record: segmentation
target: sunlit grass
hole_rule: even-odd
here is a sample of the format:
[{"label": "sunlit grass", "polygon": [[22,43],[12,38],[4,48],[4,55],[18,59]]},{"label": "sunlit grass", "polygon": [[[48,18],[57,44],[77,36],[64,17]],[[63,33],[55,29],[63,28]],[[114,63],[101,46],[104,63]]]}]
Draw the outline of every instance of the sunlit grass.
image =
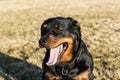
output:
[{"label": "sunlit grass", "polygon": [[[72,17],[78,21],[79,22],[80,22],[82,34],[82,38],[85,42],[94,59],[95,65],[94,73],[96,78],[96,80],[100,80],[104,79],[107,80],[111,79],[116,80],[120,79],[120,68],[119,70],[120,64],[120,53],[120,43],[120,11],[120,6],[118,0],[109,0],[105,1],[101,0],[102,1],[90,0],[92,1],[77,0],[73,1],[69,0],[63,0],[59,2],[59,1],[55,0],[51,1],[47,0],[40,0],[42,1],[34,0],[29,1],[23,0],[19,1],[11,0],[12,1],[7,0],[5,0],[0,1],[0,53],[0,80],[4,78],[10,78],[14,80],[16,79],[14,78],[23,79],[27,79],[31,78],[31,80],[38,79],[40,78],[40,69],[36,68],[37,67],[41,68],[41,62],[44,56],[44,54],[45,50],[39,48],[38,41],[40,37],[40,26],[42,22],[46,19],[50,17],[60,16],[67,17]],[[29,76],[31,72],[35,73],[35,74],[32,78],[30,77]],[[14,70],[15,66],[17,68],[19,68]],[[17,71],[17,75],[15,75],[16,70]],[[17,58],[18,62],[15,62]],[[38,72],[34,71],[38,70]],[[18,65],[23,64],[20,66]],[[12,67],[9,66],[12,65]],[[35,65],[34,67],[32,66]]]}]

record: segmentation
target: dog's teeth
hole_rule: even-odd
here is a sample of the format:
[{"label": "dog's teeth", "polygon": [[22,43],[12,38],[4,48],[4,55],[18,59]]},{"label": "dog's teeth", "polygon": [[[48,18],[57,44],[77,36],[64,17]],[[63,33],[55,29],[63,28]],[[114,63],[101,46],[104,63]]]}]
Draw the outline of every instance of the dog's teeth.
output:
[{"label": "dog's teeth", "polygon": [[60,45],[59,55],[61,55],[61,54],[63,50],[63,45]]}]

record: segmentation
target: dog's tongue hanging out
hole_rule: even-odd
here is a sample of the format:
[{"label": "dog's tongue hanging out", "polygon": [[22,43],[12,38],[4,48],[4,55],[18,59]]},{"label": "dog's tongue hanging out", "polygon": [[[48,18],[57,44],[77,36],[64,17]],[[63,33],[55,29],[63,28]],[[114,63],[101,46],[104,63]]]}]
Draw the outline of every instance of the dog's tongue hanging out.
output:
[{"label": "dog's tongue hanging out", "polygon": [[46,64],[49,66],[51,66],[57,63],[57,60],[61,54],[63,49],[63,45],[61,45],[55,48],[50,49],[50,54],[48,62]]}]

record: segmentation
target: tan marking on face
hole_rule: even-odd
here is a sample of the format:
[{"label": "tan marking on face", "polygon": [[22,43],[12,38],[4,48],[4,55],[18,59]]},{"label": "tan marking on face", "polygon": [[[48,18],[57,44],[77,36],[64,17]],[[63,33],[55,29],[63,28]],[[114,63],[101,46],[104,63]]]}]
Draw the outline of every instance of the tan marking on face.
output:
[{"label": "tan marking on face", "polygon": [[49,25],[45,24],[41,27],[46,28],[48,28],[48,26]]},{"label": "tan marking on face", "polygon": [[72,38],[74,39],[75,37],[75,35],[71,33]]},{"label": "tan marking on face", "polygon": [[72,56],[73,46],[73,42],[72,38],[59,38],[58,40],[54,40],[56,39],[52,36],[50,36],[48,42],[49,40],[49,44],[50,48],[53,48],[58,46],[63,43],[67,42],[68,44],[67,50],[65,51],[60,60],[61,62],[65,62],[71,60],[73,55]]},{"label": "tan marking on face", "polygon": [[60,25],[56,24],[53,26],[57,29],[60,27],[58,26]]}]

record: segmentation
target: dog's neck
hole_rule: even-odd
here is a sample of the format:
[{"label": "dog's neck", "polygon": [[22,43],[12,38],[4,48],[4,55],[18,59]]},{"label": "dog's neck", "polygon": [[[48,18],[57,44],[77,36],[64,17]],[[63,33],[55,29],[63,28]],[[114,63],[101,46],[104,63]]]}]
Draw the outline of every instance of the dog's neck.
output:
[{"label": "dog's neck", "polygon": [[57,64],[60,65],[61,65],[69,67],[75,66],[72,64],[74,64],[78,63],[78,57],[79,59],[82,52],[82,47],[83,43],[81,41],[81,44],[79,44],[79,48],[74,52],[72,53],[76,53],[71,60],[66,62],[61,62]]},{"label": "dog's neck", "polygon": [[[55,75],[58,75],[62,77],[66,77],[64,78],[67,79],[73,76],[73,78],[76,74],[77,76],[79,66],[77,65],[81,62],[79,61],[82,51],[81,46],[82,48],[82,44],[78,45],[80,46],[78,52],[77,51],[78,55],[77,53],[75,58],[74,56],[74,59],[71,60],[66,62],[61,62],[51,67],[53,70]],[[77,67],[76,68],[76,66],[77,66]],[[76,70],[77,70],[77,71],[76,72]],[[73,72],[75,73],[72,73]]]}]

